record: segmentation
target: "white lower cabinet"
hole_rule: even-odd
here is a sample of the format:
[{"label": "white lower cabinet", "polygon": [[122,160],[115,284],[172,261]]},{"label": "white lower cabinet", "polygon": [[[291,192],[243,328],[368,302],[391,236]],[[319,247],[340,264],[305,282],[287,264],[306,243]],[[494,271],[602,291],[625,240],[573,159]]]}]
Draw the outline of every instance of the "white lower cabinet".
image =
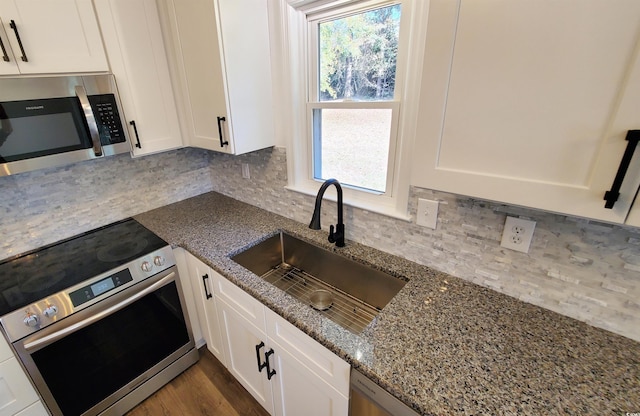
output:
[{"label": "white lower cabinet", "polygon": [[200,283],[196,292],[197,302],[202,304],[200,309],[207,319],[200,319],[201,324],[208,327],[202,333],[208,333],[207,344],[212,352],[222,346],[223,356],[220,360],[236,378],[270,414],[281,416],[305,415],[336,416],[348,414],[349,381],[350,365],[251,296],[189,254],[190,270]]},{"label": "white lower cabinet", "polygon": [[37,394],[4,338],[0,334],[0,416],[11,416],[15,415],[26,416],[41,416],[48,415]]},{"label": "white lower cabinet", "polygon": [[[181,275],[181,279],[185,282],[183,289],[186,297],[189,298],[188,294],[192,294],[192,298],[187,300],[187,305],[192,304],[190,312],[191,318],[192,330],[197,343],[199,337],[203,337],[209,351],[220,361],[226,365],[222,343],[222,339],[216,307],[216,301],[213,295],[213,288],[210,280],[211,272],[210,268],[191,254],[182,249],[174,250]],[[186,264],[182,265],[182,258],[184,258]],[[181,253],[179,257],[177,253]]]},{"label": "white lower cabinet", "polygon": [[222,332],[227,368],[236,378],[269,413],[274,414],[274,403],[271,383],[266,374],[266,367],[259,371],[258,362],[264,362],[267,349],[264,328],[259,328],[232,307],[225,302],[219,300],[217,304],[219,317],[222,323]]},{"label": "white lower cabinet", "polygon": [[270,345],[274,350],[274,369],[276,373],[272,380],[276,415],[283,416],[303,415],[308,416],[343,415],[348,414],[349,380],[350,366],[344,361],[275,313],[265,308],[266,312],[267,334]]}]

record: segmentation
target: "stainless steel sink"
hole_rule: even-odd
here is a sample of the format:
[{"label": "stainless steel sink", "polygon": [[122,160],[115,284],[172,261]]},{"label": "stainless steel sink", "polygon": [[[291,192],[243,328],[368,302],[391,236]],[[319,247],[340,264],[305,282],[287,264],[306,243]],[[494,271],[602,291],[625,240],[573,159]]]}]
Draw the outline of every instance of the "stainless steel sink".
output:
[{"label": "stainless steel sink", "polygon": [[285,233],[280,233],[232,257],[233,260],[296,298],[318,310],[327,317],[352,332],[359,333],[370,323],[385,305],[393,298],[406,282],[380,271],[348,259]]}]

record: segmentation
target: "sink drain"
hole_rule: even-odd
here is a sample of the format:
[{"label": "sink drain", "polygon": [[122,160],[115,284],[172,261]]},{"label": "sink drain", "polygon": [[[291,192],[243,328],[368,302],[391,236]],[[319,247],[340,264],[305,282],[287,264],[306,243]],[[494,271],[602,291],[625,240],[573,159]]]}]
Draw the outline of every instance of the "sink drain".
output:
[{"label": "sink drain", "polygon": [[324,311],[330,308],[333,304],[333,295],[329,290],[320,289],[312,292],[309,296],[310,302],[312,307],[317,310]]}]

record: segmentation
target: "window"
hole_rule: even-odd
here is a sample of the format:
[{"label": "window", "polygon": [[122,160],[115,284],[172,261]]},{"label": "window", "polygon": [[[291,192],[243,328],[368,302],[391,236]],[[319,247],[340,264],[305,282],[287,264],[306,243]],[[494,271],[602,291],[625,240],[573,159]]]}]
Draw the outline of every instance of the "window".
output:
[{"label": "window", "polygon": [[[351,1],[319,2],[320,7],[310,7],[303,11],[288,9],[288,73],[285,77],[292,90],[293,129],[289,155],[289,189],[314,195],[324,180],[334,178],[343,183],[346,204],[406,219],[410,168],[410,145],[419,94],[407,94],[403,86],[408,82],[419,84],[420,75],[412,77],[407,64],[410,57],[421,64],[424,37],[410,36],[412,23],[426,19],[427,6],[421,6],[422,1],[402,0]],[[416,53],[410,56],[410,39],[418,39]],[[415,9],[419,15],[412,16]]]},{"label": "window", "polygon": [[347,12],[333,13],[309,19],[310,59],[309,69],[308,115],[312,123],[311,139],[312,143],[313,179],[320,180],[335,178],[345,185],[382,194],[392,190],[393,168],[399,106],[395,98],[396,77],[401,11],[400,3]]}]

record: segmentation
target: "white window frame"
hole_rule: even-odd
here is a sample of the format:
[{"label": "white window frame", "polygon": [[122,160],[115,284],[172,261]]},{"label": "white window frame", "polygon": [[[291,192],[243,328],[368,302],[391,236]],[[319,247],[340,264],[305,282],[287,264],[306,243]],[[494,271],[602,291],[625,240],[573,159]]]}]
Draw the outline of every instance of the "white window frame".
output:
[{"label": "white window frame", "polygon": [[[309,22],[324,18],[329,15],[336,16],[335,9],[329,10],[339,2],[340,13],[345,15],[401,3],[402,11],[394,100],[380,102],[388,109],[390,104],[397,106],[392,121],[392,130],[396,131],[395,144],[390,142],[387,184],[387,191],[383,194],[347,186],[343,186],[345,204],[407,221],[411,219],[407,212],[410,182],[413,141],[416,132],[417,114],[427,19],[430,0],[382,0],[319,2],[320,6],[302,11],[294,9],[286,4],[285,0],[280,0],[281,48],[281,71],[283,107],[289,109],[279,122],[287,126],[282,130],[286,137],[287,148],[288,180],[287,189],[315,196],[322,182],[313,178],[312,108],[325,108],[342,104],[331,102],[318,102],[311,92],[313,88],[317,89],[316,71],[311,71],[309,66],[317,62],[317,57],[310,57],[312,39],[309,33]],[[360,109],[363,105],[380,106],[379,102],[358,103]],[[330,199],[336,199],[332,186],[326,195]]]}]

